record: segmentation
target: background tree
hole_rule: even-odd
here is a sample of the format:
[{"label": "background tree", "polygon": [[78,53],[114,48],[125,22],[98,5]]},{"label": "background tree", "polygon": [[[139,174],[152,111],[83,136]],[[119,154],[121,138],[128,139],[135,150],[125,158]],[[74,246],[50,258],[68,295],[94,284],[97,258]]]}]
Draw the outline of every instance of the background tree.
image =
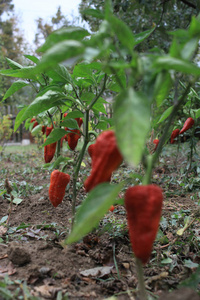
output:
[{"label": "background tree", "polygon": [[[17,18],[14,14],[14,5],[12,4],[12,0],[1,0],[0,3],[0,69],[8,68],[8,62],[6,58],[16,61],[20,63],[25,46],[23,36],[18,27],[18,22]],[[0,100],[13,81],[11,78],[1,77],[0,80]],[[8,98],[7,102],[10,100]]]},{"label": "background tree", "polygon": [[[191,21],[191,16],[199,14],[200,5],[198,0],[165,0],[161,1],[139,0],[134,1],[132,0],[112,0],[114,13],[117,17],[121,19],[131,28],[134,33],[139,33],[156,26],[156,30],[152,34],[145,43],[140,46],[143,51],[151,48],[157,46],[165,50],[169,49],[171,38],[167,33],[179,28],[186,29]],[[101,20],[100,16],[103,11],[105,1],[101,0],[90,0],[92,1],[82,0],[78,10],[82,13],[82,19],[88,23],[92,31],[97,31]],[[99,10],[99,15],[98,13],[94,10]],[[89,10],[90,10],[90,14],[88,15]]]},{"label": "background tree", "polygon": [[43,43],[50,34],[51,33],[56,30],[63,27],[69,26],[70,23],[69,22],[65,16],[63,14],[61,10],[61,7],[59,6],[55,15],[56,16],[51,17],[50,22],[51,23],[49,23],[42,18],[38,18],[36,21],[37,25],[37,33],[36,33],[34,42],[38,48],[42,43]]}]

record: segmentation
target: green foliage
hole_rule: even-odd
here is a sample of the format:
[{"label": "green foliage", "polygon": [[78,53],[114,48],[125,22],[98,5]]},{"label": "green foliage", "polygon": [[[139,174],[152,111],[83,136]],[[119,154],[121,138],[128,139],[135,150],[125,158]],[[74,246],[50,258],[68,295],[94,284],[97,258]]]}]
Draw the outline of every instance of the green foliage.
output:
[{"label": "green foliage", "polygon": [[[100,184],[90,192],[79,209],[76,214],[75,224],[73,230],[65,242],[68,244],[79,241],[83,237],[98,225],[98,224],[101,219],[109,209],[111,205],[115,203],[118,195],[123,185],[124,184],[115,185],[111,185],[107,183]],[[101,193],[103,189],[104,193]]]}]

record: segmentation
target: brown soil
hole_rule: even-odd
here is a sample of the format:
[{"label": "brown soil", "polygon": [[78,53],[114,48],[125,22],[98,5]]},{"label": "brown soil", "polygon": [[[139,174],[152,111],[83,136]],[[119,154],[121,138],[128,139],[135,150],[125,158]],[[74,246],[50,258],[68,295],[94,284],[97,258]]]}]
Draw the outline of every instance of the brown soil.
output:
[{"label": "brown soil", "polygon": [[[26,282],[29,294],[42,299],[106,299],[112,296],[119,300],[128,299],[140,299],[137,292],[138,282],[135,267],[134,258],[129,241],[126,223],[125,211],[123,206],[117,206],[114,212],[109,212],[101,222],[100,226],[78,243],[65,247],[61,246],[63,240],[67,237],[71,224],[71,200],[72,188],[67,192],[63,201],[57,208],[53,207],[48,198],[48,187],[50,175],[50,171],[38,168],[43,164],[38,153],[31,153],[29,157],[23,156],[18,160],[14,154],[2,158],[0,178],[3,185],[7,172],[7,177],[10,183],[16,182],[18,186],[24,181],[28,184],[25,196],[19,196],[24,200],[18,205],[13,205],[7,228],[5,225],[0,226],[0,281],[4,281],[7,275],[12,282],[8,282],[7,287],[13,294],[14,299],[22,299],[19,295],[25,295],[25,287],[21,284]],[[195,246],[188,240],[190,236],[187,232],[178,238],[174,229],[168,227],[165,232],[168,241],[160,241],[155,243],[150,262],[144,268],[145,281],[148,292],[158,299],[165,300],[169,299],[196,300],[200,298],[197,292],[187,287],[178,288],[180,283],[191,276],[197,268],[186,268],[183,263],[184,259],[190,260],[194,263],[199,263],[200,257]],[[154,180],[164,186],[165,200],[163,211],[163,216],[169,218],[173,212],[181,210],[190,210],[191,214],[197,211],[198,205],[190,196],[194,194],[182,192],[181,188],[170,183],[166,191],[166,184],[163,180],[172,171],[164,165],[155,169]],[[0,219],[9,214],[10,203],[7,194],[0,197]],[[170,264],[162,264],[161,260],[167,257],[167,251],[170,252],[170,256],[175,262],[172,270]],[[78,204],[80,204],[85,195],[83,188],[78,191]],[[195,230],[200,230],[196,219],[191,226]],[[180,252],[177,241],[184,244],[185,248]],[[112,224],[112,230],[106,230],[106,225]],[[34,187],[41,187],[36,194]],[[0,292],[0,299],[5,299]],[[170,190],[172,196],[167,196]]]}]

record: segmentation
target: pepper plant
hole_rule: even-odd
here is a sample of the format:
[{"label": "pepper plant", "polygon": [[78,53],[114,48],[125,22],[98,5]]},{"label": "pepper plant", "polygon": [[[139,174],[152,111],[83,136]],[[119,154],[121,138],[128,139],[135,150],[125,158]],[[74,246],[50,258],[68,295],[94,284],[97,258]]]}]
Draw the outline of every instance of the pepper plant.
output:
[{"label": "pepper plant", "polygon": [[[95,15],[102,19],[99,29],[96,33],[91,33],[81,27],[69,27],[58,30],[49,35],[45,42],[37,51],[42,55],[40,59],[31,55],[24,56],[34,64],[25,67],[13,61],[9,60],[10,69],[0,71],[3,76],[10,76],[19,78],[9,89],[4,96],[4,100],[18,90],[30,84],[35,88],[37,95],[30,105],[24,107],[17,116],[14,129],[17,130],[21,123],[25,121],[30,125],[31,118],[35,117],[42,131],[43,126],[52,126],[51,134],[47,134],[43,147],[56,143],[56,151],[49,165],[52,170],[62,168],[62,174],[73,165],[73,171],[69,173],[73,187],[73,223],[72,231],[63,243],[68,244],[78,241],[91,231],[113,204],[116,204],[118,195],[122,188],[131,186],[133,175],[118,184],[110,184],[111,174],[123,159],[133,169],[141,163],[146,171],[142,181],[142,188],[137,190],[138,195],[136,200],[128,195],[126,208],[128,213],[128,217],[133,214],[129,211],[135,202],[139,212],[140,206],[144,208],[143,213],[136,223],[129,222],[129,230],[135,253],[140,281],[141,299],[147,299],[143,281],[141,265],[148,261],[153,242],[158,228],[162,204],[162,193],[159,187],[155,187],[151,183],[152,171],[157,162],[163,146],[169,139],[175,118],[185,102],[188,94],[200,75],[200,68],[193,61],[198,49],[198,44],[200,36],[200,16],[192,19],[190,26],[187,30],[178,30],[172,33],[173,40],[167,54],[157,48],[151,49],[147,52],[138,52],[138,46],[157,30],[156,26],[138,34],[133,34],[130,28],[121,20],[114,15],[111,0],[106,0],[104,12],[95,11]],[[77,181],[84,156],[91,138],[96,135],[97,123],[89,120],[90,113],[99,120],[98,129],[105,130],[106,121],[111,127],[108,132],[115,138],[105,140],[100,149],[97,146],[104,132],[100,134],[90,152],[92,163],[92,169],[91,174],[85,183],[87,194],[84,200],[75,214],[77,188]],[[148,151],[147,146],[155,125],[153,117],[155,107],[160,108],[169,96],[174,99],[172,106],[162,118],[163,128],[159,136],[159,142],[155,151]],[[148,253],[140,253],[140,249],[134,246],[135,241],[131,230],[136,230],[142,241],[146,224],[145,216],[147,212],[150,221],[156,215],[156,223],[152,226],[151,237],[148,243]],[[61,142],[64,137],[73,151],[76,147],[75,142],[68,142],[71,138],[70,133],[77,141],[81,135],[83,141],[83,145],[80,151],[74,155],[74,160],[66,155],[61,156]],[[105,109],[106,97],[112,97],[113,109],[113,120],[100,118],[100,113],[106,113]],[[106,155],[110,155],[109,166],[102,164]],[[183,77],[185,88],[178,82],[175,77]],[[159,210],[154,212],[153,205],[159,201]],[[110,150],[113,145],[118,154],[113,156]],[[78,118],[84,120],[81,128],[77,122]],[[146,189],[153,191],[152,197],[145,193]],[[103,159],[96,165],[96,158]],[[141,199],[144,192],[145,202]],[[100,172],[107,175],[101,177]],[[98,170],[97,165],[103,168]],[[92,10],[86,13],[94,13]]]}]

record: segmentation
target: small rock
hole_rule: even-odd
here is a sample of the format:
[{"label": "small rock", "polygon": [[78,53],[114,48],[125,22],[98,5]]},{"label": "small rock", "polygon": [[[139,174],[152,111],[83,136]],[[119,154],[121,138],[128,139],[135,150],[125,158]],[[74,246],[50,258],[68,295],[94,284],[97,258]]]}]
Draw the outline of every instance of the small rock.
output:
[{"label": "small rock", "polygon": [[28,250],[21,246],[17,243],[16,242],[12,242],[8,247],[8,249],[7,254],[10,261],[14,264],[20,266],[22,266],[30,262],[31,261],[31,257],[29,252],[28,251]]}]

